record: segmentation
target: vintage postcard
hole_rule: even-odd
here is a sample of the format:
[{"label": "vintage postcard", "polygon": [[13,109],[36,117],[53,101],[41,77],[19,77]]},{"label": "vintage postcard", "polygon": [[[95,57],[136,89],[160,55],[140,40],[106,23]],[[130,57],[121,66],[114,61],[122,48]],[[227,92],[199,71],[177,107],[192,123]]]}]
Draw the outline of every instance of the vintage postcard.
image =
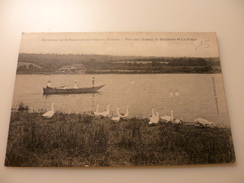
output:
[{"label": "vintage postcard", "polygon": [[199,164],[218,164],[235,162],[235,156],[223,84],[216,33],[159,33],[127,32],[103,33],[23,33],[20,47],[11,115],[7,148],[6,153],[5,166],[16,167],[88,167],[143,166],[186,165]]}]

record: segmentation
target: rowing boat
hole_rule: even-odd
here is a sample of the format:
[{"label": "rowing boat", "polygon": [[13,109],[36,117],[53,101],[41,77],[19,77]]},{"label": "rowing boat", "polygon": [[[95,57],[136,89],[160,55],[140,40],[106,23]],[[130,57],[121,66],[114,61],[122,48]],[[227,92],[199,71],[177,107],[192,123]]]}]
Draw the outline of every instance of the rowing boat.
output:
[{"label": "rowing boat", "polygon": [[43,95],[56,94],[72,94],[89,93],[95,93],[104,86],[106,85],[100,85],[98,86],[90,87],[74,88],[63,88],[49,87],[43,88]]}]

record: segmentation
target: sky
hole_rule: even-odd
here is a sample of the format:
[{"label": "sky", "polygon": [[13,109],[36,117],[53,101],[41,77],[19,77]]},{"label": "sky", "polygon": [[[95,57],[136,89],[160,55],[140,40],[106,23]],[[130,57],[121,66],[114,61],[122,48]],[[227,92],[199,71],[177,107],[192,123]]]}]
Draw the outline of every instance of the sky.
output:
[{"label": "sky", "polygon": [[108,55],[131,56],[151,56],[174,57],[219,57],[217,38],[215,33],[163,33],[157,32],[151,33],[141,32],[121,32],[103,33],[98,33],[23,33],[22,36],[20,48],[20,53],[58,54],[93,54]]}]

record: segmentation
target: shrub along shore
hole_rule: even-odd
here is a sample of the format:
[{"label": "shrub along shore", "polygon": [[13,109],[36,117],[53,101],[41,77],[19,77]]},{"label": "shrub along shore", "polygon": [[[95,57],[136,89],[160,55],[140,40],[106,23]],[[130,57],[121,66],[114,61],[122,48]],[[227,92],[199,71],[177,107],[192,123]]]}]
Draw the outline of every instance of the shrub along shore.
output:
[{"label": "shrub along shore", "polygon": [[230,128],[199,128],[182,124],[162,123],[155,125],[148,125],[149,119],[141,118],[131,118],[124,121],[114,122],[108,118],[99,119],[85,113],[81,114],[69,114],[57,111],[51,119],[43,118],[41,113],[22,111],[11,113],[10,125],[5,164],[6,166],[29,167],[49,167],[53,166],[60,167],[77,167],[88,166],[92,167],[103,166],[138,166],[173,165],[196,164],[230,163],[235,161],[235,156],[231,136]]}]

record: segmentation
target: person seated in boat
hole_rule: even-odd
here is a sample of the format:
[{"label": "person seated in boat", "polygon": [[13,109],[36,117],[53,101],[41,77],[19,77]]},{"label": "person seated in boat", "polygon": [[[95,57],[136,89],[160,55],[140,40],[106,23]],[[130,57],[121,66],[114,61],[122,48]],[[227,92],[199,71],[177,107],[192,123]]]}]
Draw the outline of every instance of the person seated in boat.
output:
[{"label": "person seated in boat", "polygon": [[76,81],[75,80],[74,89],[78,89],[78,82]]},{"label": "person seated in boat", "polygon": [[63,89],[67,89],[68,88],[66,83],[63,88]]},{"label": "person seated in boat", "polygon": [[48,81],[46,88],[51,88],[51,83],[52,82]]}]

